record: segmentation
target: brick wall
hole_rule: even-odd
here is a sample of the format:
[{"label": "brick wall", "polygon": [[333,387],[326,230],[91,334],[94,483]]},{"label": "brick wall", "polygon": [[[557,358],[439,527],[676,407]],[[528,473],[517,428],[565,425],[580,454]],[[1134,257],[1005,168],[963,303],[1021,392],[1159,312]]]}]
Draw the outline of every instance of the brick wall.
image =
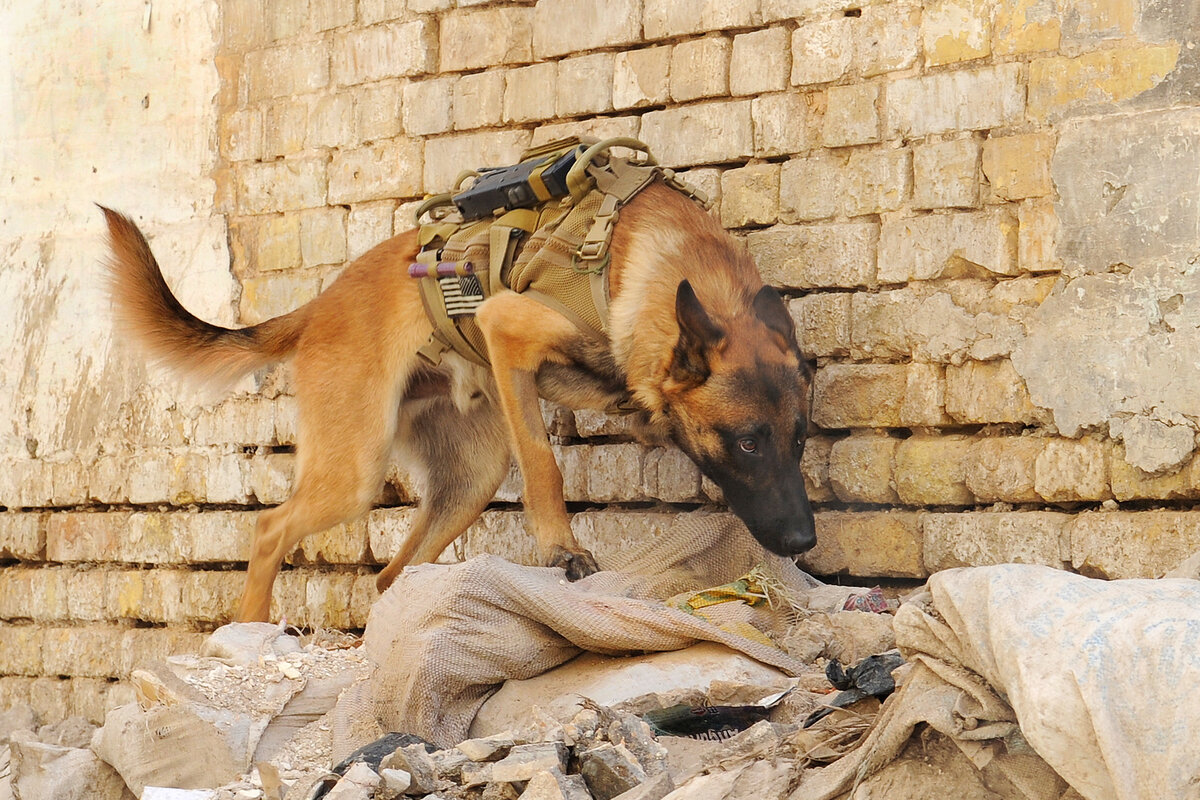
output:
[{"label": "brick wall", "polygon": [[[1112,578],[1157,576],[1200,545],[1200,464],[1193,453],[1200,410],[1200,291],[1193,260],[1200,247],[1200,112],[1197,108],[1200,27],[1186,0],[1164,0],[1148,10],[1134,0],[942,0],[853,3],[846,0],[542,0],[516,3],[460,0],[222,0],[209,5],[159,3],[131,72],[88,75],[70,101],[91,111],[73,137],[119,148],[100,175],[44,173],[52,186],[89,186],[145,223],[173,284],[208,318],[252,324],[312,299],[352,257],[407,226],[423,193],[444,191],[462,168],[512,162],[524,147],[572,133],[637,136],[717,199],[714,213],[747,243],[768,280],[784,291],[816,369],[814,434],[802,464],[817,510],[819,545],[803,562],[817,575],[919,579],[940,568],[1010,561],[1041,563]],[[69,312],[54,322],[29,314],[7,329],[17,355],[8,374],[52,373],[0,392],[13,421],[0,458],[0,703],[32,693],[42,713],[91,715],[128,694],[118,681],[138,659],[186,648],[232,614],[256,510],[288,496],[295,422],[285,369],[245,383],[227,400],[195,394],[124,353],[97,322],[63,352],[45,345],[71,328]],[[603,556],[717,500],[713,490],[679,452],[628,444],[619,420],[556,410],[551,423],[579,538]],[[361,627],[373,595],[373,572],[392,553],[412,514],[412,496],[400,474],[368,517],[307,541],[276,584],[276,612],[303,626]],[[51,211],[1,232],[31,308],[63,309]],[[532,560],[532,541],[521,529],[517,474],[455,550]],[[25,167],[22,188],[45,210],[64,200]],[[18,81],[17,99],[35,109],[62,86]],[[11,141],[41,143],[56,121],[35,119]],[[86,217],[73,242],[94,261],[96,223]],[[33,17],[16,21],[61,45],[65,30]],[[161,102],[180,102],[184,87],[192,104],[152,120]],[[119,3],[136,31],[144,4]],[[129,32],[113,27],[100,40],[124,42]],[[104,305],[82,288],[95,317]]]}]

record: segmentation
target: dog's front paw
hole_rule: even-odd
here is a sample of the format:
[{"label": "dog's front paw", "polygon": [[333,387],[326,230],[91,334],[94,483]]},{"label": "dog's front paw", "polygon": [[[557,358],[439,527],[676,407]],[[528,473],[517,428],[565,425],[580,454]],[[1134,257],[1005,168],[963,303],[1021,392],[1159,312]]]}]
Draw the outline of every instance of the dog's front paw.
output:
[{"label": "dog's front paw", "polygon": [[554,567],[561,567],[565,570],[567,579],[573,582],[599,571],[597,563],[593,555],[587,550],[572,551],[560,546],[556,548],[547,566]]}]

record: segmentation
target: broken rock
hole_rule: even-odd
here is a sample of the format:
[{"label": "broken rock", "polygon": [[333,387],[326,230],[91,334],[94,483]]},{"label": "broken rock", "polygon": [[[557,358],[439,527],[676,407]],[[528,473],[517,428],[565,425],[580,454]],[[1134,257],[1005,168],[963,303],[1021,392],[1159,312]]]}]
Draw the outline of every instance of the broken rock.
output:
[{"label": "broken rock", "polygon": [[123,780],[113,768],[99,759],[91,750],[45,744],[34,739],[31,732],[14,732],[10,746],[10,784],[13,796],[25,800],[124,800],[130,796]]},{"label": "broken rock", "polygon": [[373,790],[382,783],[380,776],[365,763],[360,761],[352,764],[329,792],[325,796],[327,800],[371,800]]},{"label": "broken rock", "polygon": [[561,773],[565,773],[567,769],[568,750],[564,744],[557,742],[516,745],[505,758],[492,764],[491,781],[512,783],[531,780],[538,772],[557,770]]},{"label": "broken rock", "polygon": [[631,789],[646,780],[647,776],[645,771],[631,752],[622,744],[604,743],[588,749],[579,754],[580,772],[588,788],[595,800],[609,800]]},{"label": "broken rock", "polygon": [[592,796],[589,792],[582,777],[574,774],[566,775],[560,770],[554,769],[536,772],[530,779],[525,790],[520,796],[521,800],[592,800]]}]

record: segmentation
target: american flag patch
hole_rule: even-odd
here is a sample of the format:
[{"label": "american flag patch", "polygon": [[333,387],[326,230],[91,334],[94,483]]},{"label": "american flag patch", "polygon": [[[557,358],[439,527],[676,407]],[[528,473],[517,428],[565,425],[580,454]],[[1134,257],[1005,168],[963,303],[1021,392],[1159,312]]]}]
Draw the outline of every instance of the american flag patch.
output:
[{"label": "american flag patch", "polygon": [[482,287],[477,277],[472,275],[442,277],[438,280],[442,292],[448,317],[473,316],[484,299]]}]

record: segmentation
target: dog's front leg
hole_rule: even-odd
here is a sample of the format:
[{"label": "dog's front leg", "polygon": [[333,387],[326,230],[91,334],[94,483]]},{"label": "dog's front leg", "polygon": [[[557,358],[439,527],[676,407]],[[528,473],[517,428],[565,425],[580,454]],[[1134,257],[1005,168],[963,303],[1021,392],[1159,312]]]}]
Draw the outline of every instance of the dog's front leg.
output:
[{"label": "dog's front leg", "polygon": [[563,566],[572,581],[597,571],[598,567],[592,555],[580,547],[571,530],[565,506],[562,475],[553,454],[540,410],[536,385],[537,369],[546,362],[566,362],[562,355],[565,345],[581,334],[571,322],[545,305],[509,291],[489,298],[479,309],[477,320],[487,345],[500,403],[524,482],[524,503],[526,517],[537,539],[542,562],[548,566]]}]

